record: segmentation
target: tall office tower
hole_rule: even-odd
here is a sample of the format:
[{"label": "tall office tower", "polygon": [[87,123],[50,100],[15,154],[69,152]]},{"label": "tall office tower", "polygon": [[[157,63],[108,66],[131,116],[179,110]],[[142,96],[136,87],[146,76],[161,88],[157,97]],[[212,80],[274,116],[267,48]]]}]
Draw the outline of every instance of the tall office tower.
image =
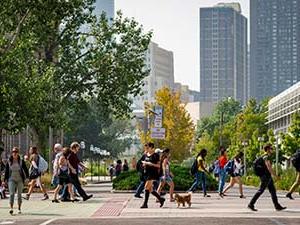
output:
[{"label": "tall office tower", "polygon": [[154,102],[155,98],[155,92],[160,89],[164,87],[168,87],[173,90],[174,82],[174,73],[173,52],[164,49],[158,46],[159,45],[151,41],[145,58],[146,62],[146,66],[150,69],[150,74],[144,80],[144,85],[142,89],[143,93],[142,95],[137,96],[133,98],[133,108],[138,109],[143,109],[145,101],[150,102]]},{"label": "tall office tower", "polygon": [[241,13],[241,8],[239,3],[221,3],[213,7],[205,8],[200,8],[200,84],[201,102],[217,102],[227,97],[232,97],[244,103],[248,100],[247,87],[248,87],[247,70],[247,20]]},{"label": "tall office tower", "polygon": [[115,0],[96,0],[95,5],[95,11],[94,13],[98,16],[99,16],[103,13],[101,12],[105,12],[107,17],[109,20],[114,18],[115,10]]},{"label": "tall office tower", "polygon": [[251,0],[250,3],[250,56],[251,96],[261,100],[266,97],[276,95],[299,81],[300,81],[300,0]]}]

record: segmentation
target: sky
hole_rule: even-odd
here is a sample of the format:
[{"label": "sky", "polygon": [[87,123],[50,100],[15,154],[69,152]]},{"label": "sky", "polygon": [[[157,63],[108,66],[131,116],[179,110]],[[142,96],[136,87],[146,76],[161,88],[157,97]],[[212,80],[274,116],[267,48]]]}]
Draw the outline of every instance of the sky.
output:
[{"label": "sky", "polygon": [[[210,7],[222,2],[237,2],[241,4],[242,14],[249,19],[249,5],[250,0],[168,0],[115,0],[115,10],[121,10],[126,17],[135,18],[135,20],[142,24],[146,32],[147,31],[152,30],[154,35],[153,36],[152,41],[156,42],[161,47],[173,52],[174,54],[174,72],[175,82],[179,82],[185,85],[189,85],[190,89],[199,91],[200,87],[199,43],[200,41],[199,31],[200,27],[199,22],[199,8],[204,7]],[[248,21],[248,35],[249,33],[249,20]],[[248,44],[249,42],[249,34],[248,36]]]}]

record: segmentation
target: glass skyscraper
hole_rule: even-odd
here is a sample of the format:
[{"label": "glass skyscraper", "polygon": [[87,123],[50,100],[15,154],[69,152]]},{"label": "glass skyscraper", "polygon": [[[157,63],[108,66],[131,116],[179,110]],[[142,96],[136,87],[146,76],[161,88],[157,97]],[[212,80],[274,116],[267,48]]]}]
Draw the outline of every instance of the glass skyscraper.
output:
[{"label": "glass skyscraper", "polygon": [[226,4],[222,3],[214,7],[204,8],[200,8],[200,89],[201,101],[206,102],[217,102],[228,97],[232,97],[244,103],[247,101],[248,96],[247,91],[248,87],[247,70],[247,20],[241,13],[240,5],[237,3]]},{"label": "glass skyscraper", "polygon": [[261,100],[266,97],[270,96],[274,96],[296,83],[300,80],[300,0],[250,0],[250,31],[251,29],[250,38],[250,92],[251,96]]}]

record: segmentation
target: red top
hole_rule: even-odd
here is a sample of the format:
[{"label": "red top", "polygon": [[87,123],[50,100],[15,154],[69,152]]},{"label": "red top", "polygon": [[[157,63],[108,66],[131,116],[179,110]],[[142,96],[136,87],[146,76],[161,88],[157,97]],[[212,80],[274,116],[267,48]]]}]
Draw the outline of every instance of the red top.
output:
[{"label": "red top", "polygon": [[219,159],[219,165],[222,170],[226,164],[228,160],[226,155],[222,155],[224,156],[220,156]]}]

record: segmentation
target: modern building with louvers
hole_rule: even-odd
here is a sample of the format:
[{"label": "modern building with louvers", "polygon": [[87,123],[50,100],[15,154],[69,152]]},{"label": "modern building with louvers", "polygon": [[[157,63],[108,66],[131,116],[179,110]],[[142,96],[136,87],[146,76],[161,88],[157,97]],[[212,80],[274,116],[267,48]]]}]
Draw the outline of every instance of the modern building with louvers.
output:
[{"label": "modern building with louvers", "polygon": [[300,82],[299,82],[294,85],[276,96],[269,101],[268,110],[268,124],[269,128],[273,129],[274,133],[276,135],[280,133],[281,132],[285,133],[290,125],[291,123],[293,113],[300,111]]}]

